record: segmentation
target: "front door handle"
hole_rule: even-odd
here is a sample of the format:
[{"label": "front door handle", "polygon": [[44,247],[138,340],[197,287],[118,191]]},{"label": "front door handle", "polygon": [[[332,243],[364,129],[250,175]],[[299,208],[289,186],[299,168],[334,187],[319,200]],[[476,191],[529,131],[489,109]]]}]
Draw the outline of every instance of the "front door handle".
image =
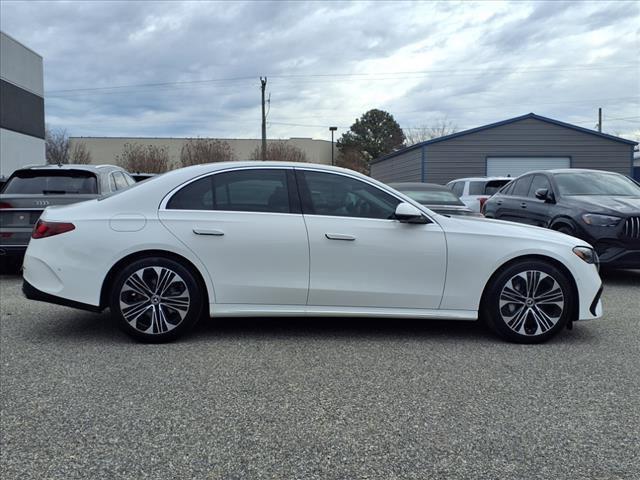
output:
[{"label": "front door handle", "polygon": [[333,233],[325,233],[325,237],[328,239],[333,240],[353,241],[357,238],[354,236],[345,234]]},{"label": "front door handle", "polygon": [[521,204],[521,208],[527,208],[527,204],[526,202],[522,202]]},{"label": "front door handle", "polygon": [[220,230],[214,229],[194,228],[193,233],[198,235],[219,236],[223,236],[224,232]]}]

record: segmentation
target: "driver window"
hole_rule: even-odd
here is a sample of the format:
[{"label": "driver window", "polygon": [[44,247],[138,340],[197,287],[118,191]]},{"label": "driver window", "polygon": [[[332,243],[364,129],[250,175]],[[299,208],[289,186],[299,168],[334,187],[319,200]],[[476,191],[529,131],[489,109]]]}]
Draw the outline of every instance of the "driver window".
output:
[{"label": "driver window", "polygon": [[383,219],[390,219],[394,217],[396,207],[401,201],[369,184],[352,178],[337,174],[309,171],[297,170],[297,176],[301,182],[300,189],[303,201],[303,213],[320,215]]}]

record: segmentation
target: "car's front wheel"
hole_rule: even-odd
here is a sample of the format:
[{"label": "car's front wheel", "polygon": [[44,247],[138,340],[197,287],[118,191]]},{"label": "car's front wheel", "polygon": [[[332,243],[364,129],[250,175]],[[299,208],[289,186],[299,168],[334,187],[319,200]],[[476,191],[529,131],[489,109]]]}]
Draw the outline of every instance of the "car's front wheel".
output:
[{"label": "car's front wheel", "polygon": [[182,334],[195,324],[200,315],[202,306],[202,296],[196,279],[191,270],[174,260],[161,257],[151,257],[135,261],[125,267],[116,277],[111,290],[110,309],[122,329],[131,336],[143,342],[158,343],[173,340]]},{"label": "car's front wheel", "polygon": [[517,262],[498,273],[486,290],[482,304],[482,314],[491,328],[499,335],[508,340],[519,343],[538,343],[548,340],[565,327],[572,314],[571,284],[565,273],[552,264],[544,261],[533,260]]}]

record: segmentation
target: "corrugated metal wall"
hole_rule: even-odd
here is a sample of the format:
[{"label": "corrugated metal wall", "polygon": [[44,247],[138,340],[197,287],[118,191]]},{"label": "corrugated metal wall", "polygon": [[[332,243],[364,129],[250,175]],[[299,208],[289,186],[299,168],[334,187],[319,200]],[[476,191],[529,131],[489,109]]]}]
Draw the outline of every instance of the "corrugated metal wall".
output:
[{"label": "corrugated metal wall", "polygon": [[[596,136],[532,118],[528,118],[516,122],[426,145],[425,181],[443,184],[460,177],[486,175],[486,158],[492,156],[570,156],[572,168],[585,168],[607,170],[629,175],[630,171],[631,145]],[[416,158],[420,159],[421,155],[420,149],[416,149],[372,165],[371,172],[372,176],[385,182],[400,181],[420,181],[420,169],[414,165]]]},{"label": "corrugated metal wall", "polygon": [[374,178],[383,182],[420,182],[422,174],[422,166],[421,162],[422,156],[422,148],[417,148],[387,161],[378,162],[371,165],[371,170],[370,175]]}]

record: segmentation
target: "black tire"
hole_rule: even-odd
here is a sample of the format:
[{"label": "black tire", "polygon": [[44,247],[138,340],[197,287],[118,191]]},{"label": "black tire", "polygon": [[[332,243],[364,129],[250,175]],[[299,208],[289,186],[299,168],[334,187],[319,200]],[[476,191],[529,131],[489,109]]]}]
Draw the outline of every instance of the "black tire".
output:
[{"label": "black tire", "polygon": [[500,336],[511,342],[531,344],[543,342],[553,337],[566,326],[572,315],[572,289],[570,281],[564,273],[552,264],[541,260],[524,260],[513,264],[502,270],[492,279],[485,292],[481,307],[481,315],[492,330]]},{"label": "black tire", "polygon": [[567,225],[562,225],[558,227],[557,226],[556,231],[572,236],[575,236],[575,230],[571,227]]},{"label": "black tire", "polygon": [[174,340],[190,329],[200,317],[203,304],[203,296],[193,271],[177,261],[162,257],[149,257],[132,262],[116,275],[112,285],[110,299],[110,309],[121,329],[134,338],[145,343],[160,343]]}]

